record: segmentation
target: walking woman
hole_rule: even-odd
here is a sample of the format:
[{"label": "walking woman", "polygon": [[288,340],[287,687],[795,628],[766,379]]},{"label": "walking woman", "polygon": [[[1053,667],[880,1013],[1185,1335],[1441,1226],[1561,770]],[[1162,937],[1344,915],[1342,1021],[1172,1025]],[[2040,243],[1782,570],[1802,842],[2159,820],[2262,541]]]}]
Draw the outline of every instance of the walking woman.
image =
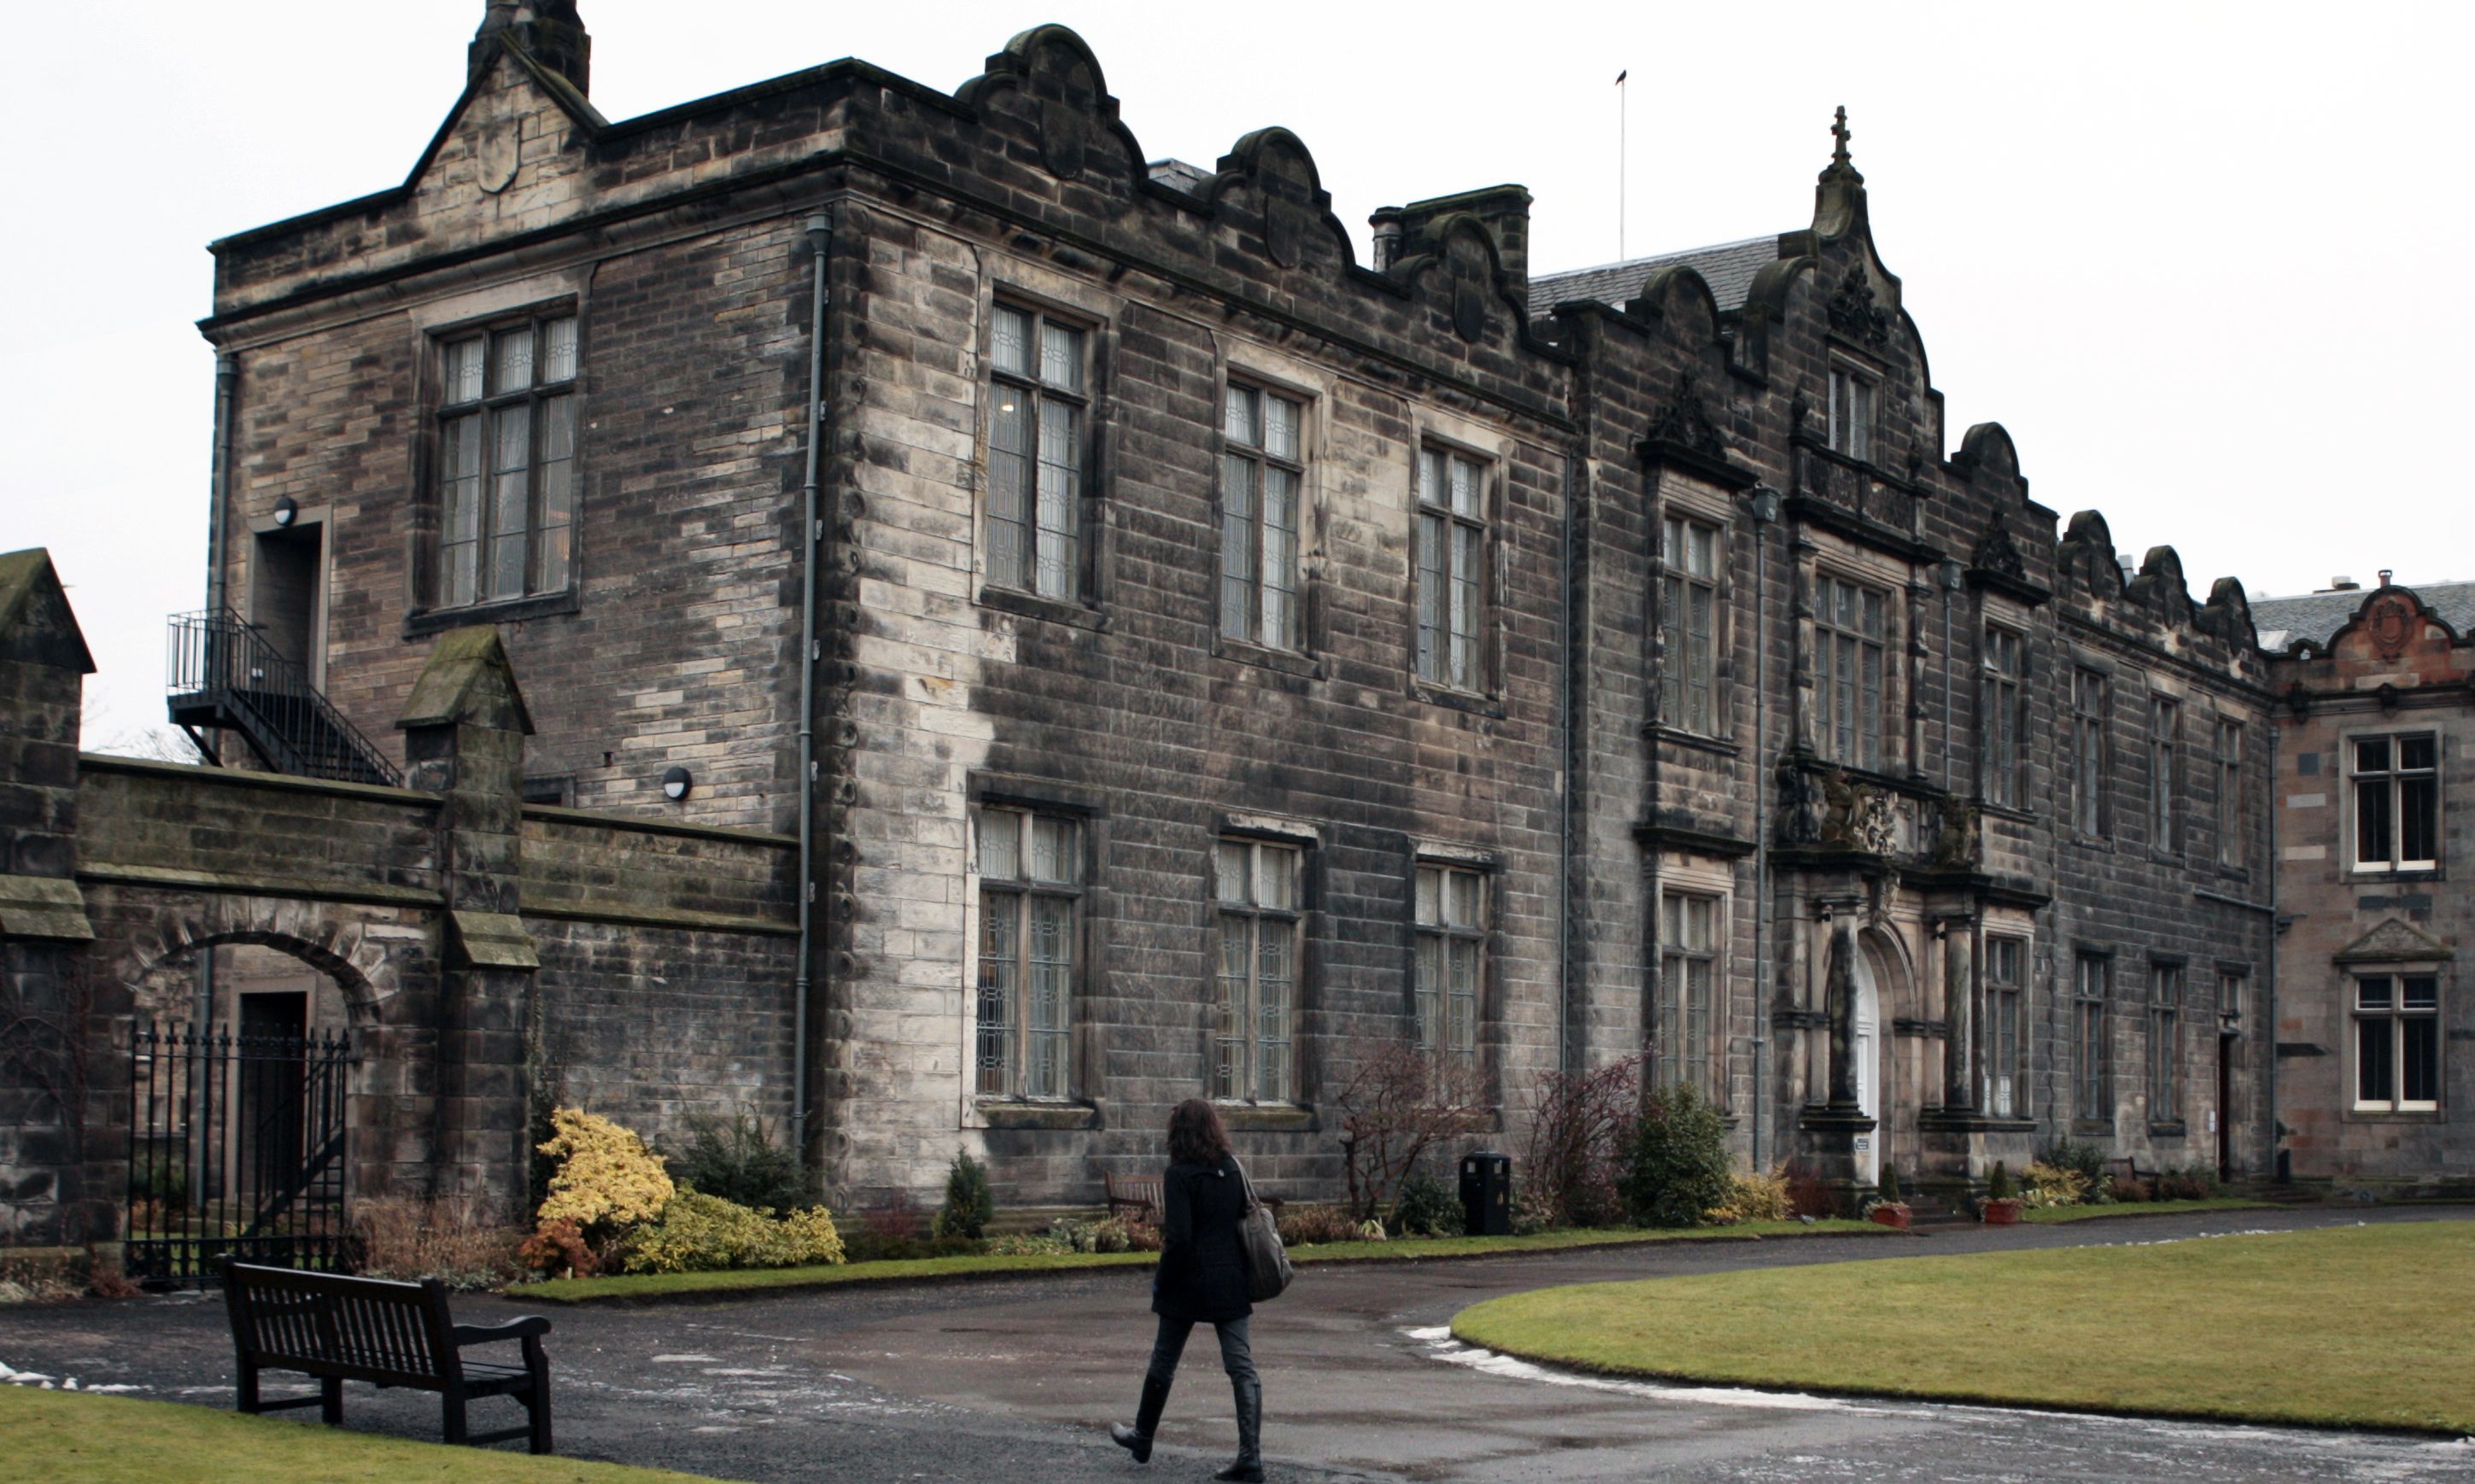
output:
[{"label": "walking woman", "polygon": [[1186,1342],[1197,1322],[1213,1323],[1235,1398],[1239,1450],[1235,1460],[1213,1477],[1226,1481],[1262,1481],[1260,1450],[1261,1389],[1250,1352],[1248,1279],[1238,1229],[1246,1208],[1244,1183],[1222,1123],[1209,1101],[1189,1099],[1173,1109],[1167,1127],[1169,1164],[1163,1181],[1163,1248],[1155,1277],[1152,1308],[1160,1323],[1134,1425],[1113,1424],[1111,1437],[1139,1462],[1148,1462],[1157,1427]]}]

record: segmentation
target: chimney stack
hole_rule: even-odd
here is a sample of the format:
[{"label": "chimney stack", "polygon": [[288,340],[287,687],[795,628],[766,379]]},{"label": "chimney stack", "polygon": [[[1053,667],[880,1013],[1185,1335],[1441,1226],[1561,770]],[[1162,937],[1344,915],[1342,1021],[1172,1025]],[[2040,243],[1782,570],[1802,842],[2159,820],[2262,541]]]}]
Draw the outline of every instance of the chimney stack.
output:
[{"label": "chimney stack", "polygon": [[477,75],[492,61],[502,40],[570,83],[579,95],[589,96],[590,37],[577,12],[576,0],[487,0],[484,18],[468,50],[468,76]]}]

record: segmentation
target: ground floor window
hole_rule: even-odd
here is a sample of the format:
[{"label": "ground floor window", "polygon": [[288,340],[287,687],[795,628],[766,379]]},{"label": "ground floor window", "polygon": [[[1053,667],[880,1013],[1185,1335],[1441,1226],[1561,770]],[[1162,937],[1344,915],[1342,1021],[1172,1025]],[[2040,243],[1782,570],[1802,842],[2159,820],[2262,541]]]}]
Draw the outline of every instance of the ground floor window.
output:
[{"label": "ground floor window", "polygon": [[1660,970],[1651,1032],[1653,1075],[1656,1086],[1690,1085],[1706,1096],[1712,1095],[1710,1069],[1714,1031],[1715,982],[1718,977],[1717,923],[1721,915],[1718,898],[1671,892],[1662,897],[1659,930]]},{"label": "ground floor window", "polygon": [[1988,1083],[1988,1113],[2004,1118],[2022,1116],[2024,1087],[2021,1078],[2020,1008],[2024,972],[2025,943],[2018,938],[1991,937],[1987,939],[1986,1023],[1983,1029]]},{"label": "ground floor window", "polygon": [[1449,1058],[1472,1068],[1476,1062],[1478,1011],[1484,932],[1484,878],[1478,870],[1424,864],[1417,868],[1415,886],[1416,948],[1413,968],[1417,1041],[1424,1050],[1439,1061]]},{"label": "ground floor window", "polygon": [[2149,1118],[2156,1123],[2176,1123],[2183,1119],[2180,1057],[2180,1017],[2184,974],[2181,965],[2152,964],[2149,1048]]},{"label": "ground floor window", "polygon": [[2111,1120],[2112,1109],[2108,1062],[2107,1006],[2111,961],[2096,955],[2080,955],[2075,965],[2074,1031],[2074,1116],[2085,1123]]},{"label": "ground floor window", "polygon": [[1292,1023],[1296,993],[1299,928],[1297,888],[1299,849],[1257,840],[1222,839],[1215,849],[1218,947],[1212,1095],[1223,1100],[1287,1101],[1291,1098]]},{"label": "ground floor window", "polygon": [[1071,999],[1076,968],[1076,923],[1080,879],[1079,832],[1073,820],[1018,810],[991,808],[979,815],[977,854],[981,932],[977,999],[975,1091],[982,1096],[1040,1098],[1067,1097]]},{"label": "ground floor window", "polygon": [[2355,980],[2356,1111],[2430,1111],[2438,1108],[2439,1096],[2439,1060],[2438,981],[2433,976],[2366,975]]}]

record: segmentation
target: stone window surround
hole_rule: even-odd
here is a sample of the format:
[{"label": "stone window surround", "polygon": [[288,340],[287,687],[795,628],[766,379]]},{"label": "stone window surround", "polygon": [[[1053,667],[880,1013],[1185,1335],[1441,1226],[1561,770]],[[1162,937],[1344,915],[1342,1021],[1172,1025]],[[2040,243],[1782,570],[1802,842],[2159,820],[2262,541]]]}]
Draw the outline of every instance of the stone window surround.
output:
[{"label": "stone window surround", "polygon": [[[1237,1013],[1239,1034],[1234,1038],[1243,1049],[1233,1086],[1220,1086],[1220,1046],[1224,1038],[1216,1027],[1208,1038],[1205,1070],[1208,1094],[1216,1104],[1251,1107],[1287,1107],[1299,1105],[1298,1028],[1306,990],[1311,844],[1290,834],[1223,831],[1213,838],[1214,858],[1222,847],[1240,847],[1250,856],[1248,900],[1237,903],[1220,893],[1214,881],[1213,964],[1222,965],[1233,925],[1245,935],[1246,989]],[[1262,943],[1277,931],[1287,937],[1287,999],[1281,1040],[1287,1059],[1277,1091],[1267,1098],[1261,1087],[1263,1042],[1259,993]],[[1254,900],[1254,859],[1268,850],[1287,856],[1287,901],[1269,905]],[[1215,968],[1213,1011],[1216,1015],[1220,1002],[1220,976]]]},{"label": "stone window surround", "polygon": [[[2332,750],[2337,768],[2336,811],[2339,838],[2336,848],[2341,880],[2446,880],[2445,842],[2440,855],[2430,862],[2381,862],[2358,864],[2356,742],[2388,738],[2392,743],[2390,778],[2397,777],[2396,741],[2408,738],[2431,737],[2435,745],[2433,835],[2437,844],[2446,840],[2447,791],[2440,786],[2447,776],[2449,738],[2441,725],[2400,726],[2385,718],[2378,724],[2340,728]],[[2393,782],[2391,788],[2392,831],[2403,822]]]},{"label": "stone window surround", "polygon": [[[1875,774],[1895,774],[1906,764],[1906,727],[1893,727],[1893,718],[1905,715],[1907,679],[1904,658],[1909,637],[1904,599],[1905,577],[1886,575],[1887,564],[1858,562],[1826,552],[1814,562],[1810,579],[1812,642],[1808,650],[1814,711],[1809,726],[1815,754],[1849,768]],[[1824,650],[1829,635],[1849,633],[1824,620],[1822,591],[1826,580],[1878,596],[1882,606],[1883,631],[1879,641],[1858,634],[1850,636],[1880,650],[1880,671],[1875,715],[1855,717],[1855,726],[1870,726],[1875,735],[1875,756],[1865,760],[1862,737],[1852,740],[1859,756],[1838,757],[1832,733],[1832,699]]]},{"label": "stone window surround", "polygon": [[[586,539],[590,451],[584,433],[590,429],[590,280],[595,265],[583,265],[422,300],[405,310],[416,379],[415,401],[425,411],[415,443],[411,486],[421,494],[414,506],[416,535],[404,631],[407,639],[471,623],[508,621],[578,613],[589,547]],[[555,591],[451,608],[432,601],[439,576],[437,479],[441,454],[434,410],[442,405],[444,367],[438,349],[443,337],[499,321],[538,315],[565,304],[578,324],[578,435],[572,478],[576,510],[566,586]]]},{"label": "stone window surround", "polygon": [[[1406,861],[1404,927],[1407,931],[1403,1010],[1413,1039],[1421,1030],[1417,944],[1428,933],[1418,920],[1415,881],[1420,870],[1438,869],[1474,875],[1478,878],[1478,926],[1459,936],[1478,944],[1472,1037],[1477,1071],[1483,1082],[1490,1077],[1489,1032],[1499,1002],[1497,979],[1502,955],[1497,951],[1501,918],[1502,871],[1495,856],[1489,851],[1431,839],[1412,839]],[[1439,985],[1437,1007],[1439,1021],[1444,1009]],[[1429,1043],[1418,1039],[1422,1051]]]},{"label": "stone window surround", "polygon": [[[1644,1042],[1654,1053],[1648,1075],[1654,1085],[1694,1080],[1681,1071],[1695,1059],[1689,1043],[1674,1057],[1679,1072],[1671,1078],[1661,1070],[1668,1058],[1656,1040],[1655,1028],[1664,1021],[1681,1027],[1688,1037],[1691,1030],[1682,985],[1671,981],[1673,966],[1698,961],[1709,964],[1707,999],[1700,1051],[1703,1073],[1694,1086],[1714,1107],[1725,1110],[1728,1105],[1726,1088],[1728,1078],[1728,1037],[1732,895],[1693,875],[1662,873],[1654,897],[1654,945],[1657,975],[1653,991],[1653,1012],[1645,1029]],[[1669,903],[1707,903],[1709,910],[1710,941],[1700,949],[1672,944],[1665,939]]]},{"label": "stone window surround", "polygon": [[1826,447],[1858,464],[1875,465],[1875,444],[1880,428],[1881,393],[1885,378],[1880,367],[1843,353],[1833,353],[1826,376],[1825,417]]},{"label": "stone window surround", "polygon": [[[2069,990],[2073,1018],[2071,1025],[2071,1122],[2074,1131],[2111,1135],[2114,1123],[2114,974],[2116,950],[2106,944],[2073,943],[2071,958],[2073,979]],[[2089,991],[2088,965],[2095,967],[2095,993]],[[2095,1005],[2094,1025],[2084,1019],[2090,1013],[2082,1007]],[[2091,1029],[2095,1031],[2095,1047],[2089,1046]],[[2089,1105],[2094,1103],[2099,1111],[2092,1112]]]},{"label": "stone window surround", "polygon": [[[2340,1122],[2370,1124],[2421,1124],[2448,1122],[2450,1102],[2447,1085],[2449,1031],[2444,1013],[2451,991],[2446,962],[2431,960],[2350,962],[2341,966],[2337,979],[2344,991],[2339,1005],[2343,1027],[2343,1081],[2336,1107]],[[2405,1106],[2402,1098],[2391,1100],[2388,1107],[2365,1106],[2360,1097],[2361,1026],[2369,1020],[2386,1020],[2393,1026],[2404,1019],[2404,984],[2410,979],[2434,981],[2435,1004],[2430,1015],[2436,1026],[2438,1086],[2434,1101]],[[2387,1010],[2361,1009],[2359,985],[2366,979],[2387,979],[2391,986],[2392,1008]],[[2403,1045],[2392,1031],[2392,1076],[2397,1093],[2404,1093]]]},{"label": "stone window surround", "polygon": [[[1507,461],[1500,452],[1422,420],[1409,445],[1404,505],[1408,513],[1409,551],[1407,626],[1411,640],[1408,669],[1412,693],[1424,699],[1487,703],[1498,695],[1497,617],[1501,599],[1498,583]],[[1476,584],[1478,590],[1472,662],[1475,683],[1465,687],[1448,679],[1449,654],[1437,657],[1438,675],[1431,679],[1420,674],[1418,608],[1424,593],[1417,552],[1418,531],[1430,509],[1444,510],[1447,534],[1456,526],[1475,525],[1479,531]],[[1479,472],[1478,510],[1474,518],[1449,512],[1449,506],[1429,506],[1420,499],[1420,465],[1431,451],[1475,463]],[[1438,615],[1448,645],[1450,635],[1450,591],[1438,596]]]},{"label": "stone window surround", "polygon": [[[1107,938],[1098,910],[1100,866],[1107,858],[1109,822],[1101,793],[1020,773],[973,773],[965,789],[968,824],[963,851],[963,957],[958,977],[957,1051],[960,1058],[958,1127],[966,1129],[1009,1128],[1077,1129],[1101,1127],[1090,1054],[1085,985],[1106,979]],[[976,999],[982,927],[976,829],[982,808],[1009,809],[1075,819],[1083,893],[1076,915],[1076,977],[1068,1015],[1073,1036],[1068,1062],[1068,1097],[1052,1103],[976,1094]]]},{"label": "stone window surround", "polygon": [[[1712,626],[1711,700],[1712,730],[1703,734],[1689,730],[1677,718],[1666,716],[1663,701],[1658,718],[1644,724],[1645,733],[1715,749],[1732,749],[1736,744],[1734,693],[1738,635],[1735,622],[1737,603],[1736,557],[1743,548],[1736,539],[1743,513],[1730,494],[1670,469],[1662,469],[1652,489],[1651,530],[1660,530],[1668,518],[1679,518],[1716,529],[1715,599]],[[1663,680],[1666,667],[1675,662],[1665,647],[1657,585],[1662,564],[1654,561],[1652,593],[1645,612],[1644,673]]]},{"label": "stone window surround", "polygon": [[[1103,322],[1081,309],[1062,308],[1009,285],[993,289],[980,338],[980,383],[989,401],[979,421],[980,556],[978,574],[982,586],[1048,603],[1090,605],[1095,568],[1093,539],[1099,524],[1093,508],[1099,435],[1098,400]],[[1022,492],[1025,549],[1020,558],[1023,581],[1006,581],[995,572],[996,520],[991,506],[996,484],[996,420],[1003,388],[1031,400],[1035,413],[1024,420],[1031,438]],[[1079,422],[1072,436],[1074,525],[1064,593],[1041,590],[1041,546],[1040,517],[1041,471],[1051,462],[1041,410],[1061,402]],[[1028,315],[1033,337],[1025,350],[1033,369],[1016,372],[997,365],[995,335],[1000,314]],[[1050,381],[1042,365],[1047,328],[1054,326],[1077,336],[1076,380],[1071,384]]]},{"label": "stone window surround", "polygon": [[1114,448],[1112,372],[1116,332],[1115,299],[1036,259],[984,251],[968,372],[977,395],[985,396],[991,384],[995,308],[998,303],[1055,316],[1085,329],[1085,404],[1078,595],[1061,599],[991,581],[988,509],[992,405],[973,408],[971,491],[973,502],[969,582],[978,605],[1093,630],[1104,625],[1114,537],[1102,513],[1112,477]]}]

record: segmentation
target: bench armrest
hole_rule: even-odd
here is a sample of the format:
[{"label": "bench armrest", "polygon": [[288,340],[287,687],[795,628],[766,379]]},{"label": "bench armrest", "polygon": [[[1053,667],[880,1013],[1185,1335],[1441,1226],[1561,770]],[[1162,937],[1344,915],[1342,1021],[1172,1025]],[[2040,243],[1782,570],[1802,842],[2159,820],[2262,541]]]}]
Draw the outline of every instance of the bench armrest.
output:
[{"label": "bench armrest", "polygon": [[505,1324],[495,1326],[453,1325],[450,1337],[457,1348],[477,1344],[534,1338],[546,1335],[551,1328],[551,1321],[541,1316],[524,1316]]}]

